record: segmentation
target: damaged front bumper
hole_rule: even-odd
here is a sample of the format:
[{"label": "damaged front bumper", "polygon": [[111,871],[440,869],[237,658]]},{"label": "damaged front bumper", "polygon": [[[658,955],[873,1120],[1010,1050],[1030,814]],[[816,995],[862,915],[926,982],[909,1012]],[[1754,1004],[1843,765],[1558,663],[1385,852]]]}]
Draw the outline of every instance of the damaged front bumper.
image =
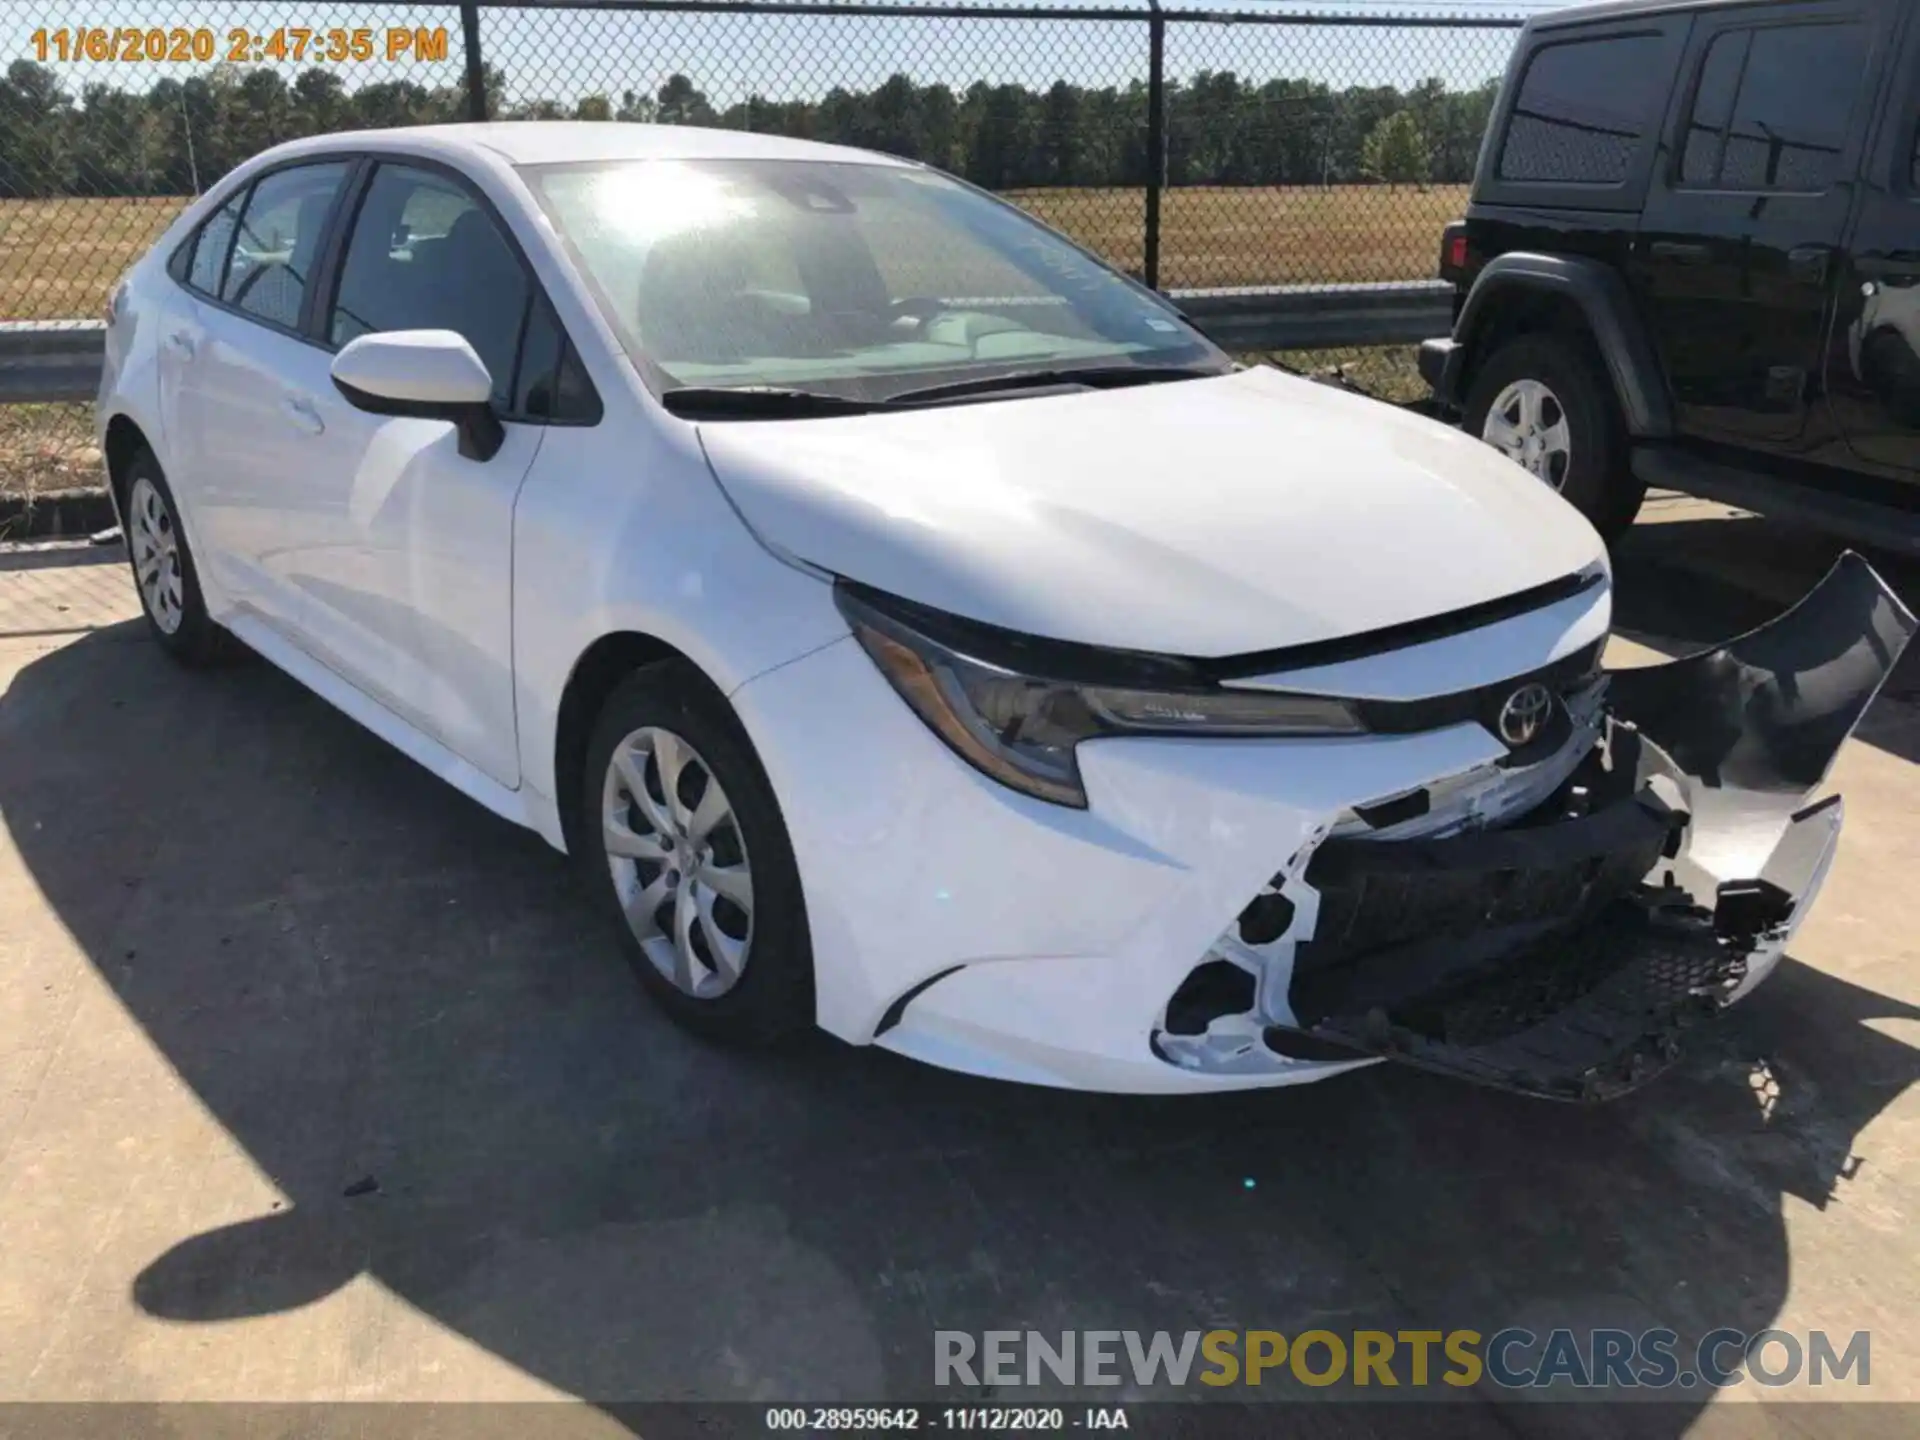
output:
[{"label": "damaged front bumper", "polygon": [[1850,553],[1787,615],[1717,649],[1654,667],[1612,672],[1572,710],[1553,761],[1532,765],[1524,809],[1509,802],[1526,787],[1509,777],[1499,793],[1410,792],[1356,808],[1278,872],[1171,999],[1152,1043],[1161,1060],[1190,1073],[1248,1077],[1305,1063],[1388,1059],[1533,1095],[1570,1100],[1602,1100],[1641,1085],[1677,1059],[1683,1032],[1746,995],[1774,966],[1820,890],[1836,848],[1843,814],[1840,797],[1811,798],[1911,637],[1916,621],[1865,561]]}]

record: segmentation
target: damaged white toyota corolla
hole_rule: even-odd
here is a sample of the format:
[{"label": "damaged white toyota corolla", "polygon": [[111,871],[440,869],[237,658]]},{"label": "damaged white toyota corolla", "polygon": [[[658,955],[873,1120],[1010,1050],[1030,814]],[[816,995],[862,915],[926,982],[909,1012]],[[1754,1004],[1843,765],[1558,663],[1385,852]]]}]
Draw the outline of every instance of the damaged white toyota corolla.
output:
[{"label": "damaged white toyota corolla", "polygon": [[928,169],[864,153],[728,133],[621,125],[533,124],[367,133],[296,142],[243,166],[185,214],[115,293],[99,414],[103,445],[152,633],[183,660],[208,659],[237,637],[469,795],[576,855],[647,989],[682,1023],[724,1038],[765,1039],[806,1025],[976,1074],[1101,1090],[1194,1091],[1305,1082],[1384,1058],[1555,1098],[1603,1098],[1670,1062],[1680,1033],[1764,979],[1816,895],[1836,847],[1840,803],[1807,804],[1915,626],[1868,565],[1852,556],[1783,620],[1710,653],[1624,674],[1601,670],[1611,584],[1602,543],[1572,508],[1493,450],[1433,423],[1269,369],[1240,370],[1165,303],[1008,206]]}]

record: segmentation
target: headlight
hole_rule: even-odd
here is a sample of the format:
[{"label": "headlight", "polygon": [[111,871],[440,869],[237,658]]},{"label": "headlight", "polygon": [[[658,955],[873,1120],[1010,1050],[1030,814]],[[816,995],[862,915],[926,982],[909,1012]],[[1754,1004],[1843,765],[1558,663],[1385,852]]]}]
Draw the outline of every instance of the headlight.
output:
[{"label": "headlight", "polygon": [[835,585],[836,600],[864,649],[914,712],[961,757],[1002,784],[1053,803],[1082,808],[1088,804],[1074,753],[1081,740],[1107,735],[1201,735],[1227,737],[1358,734],[1365,728],[1347,702],[1315,696],[1222,690],[1194,677],[1190,687],[1138,684],[1141,673],[1182,671],[1182,661],[1028,639],[892,602],[842,583]]}]

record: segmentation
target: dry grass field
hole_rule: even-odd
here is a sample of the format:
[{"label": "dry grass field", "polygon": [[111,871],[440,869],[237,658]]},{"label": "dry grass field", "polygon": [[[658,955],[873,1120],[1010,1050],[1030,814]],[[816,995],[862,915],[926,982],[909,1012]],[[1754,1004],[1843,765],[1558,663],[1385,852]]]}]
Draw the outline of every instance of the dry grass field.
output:
[{"label": "dry grass field", "polygon": [[[1441,226],[1463,210],[1464,187],[1371,187],[1323,189],[1182,187],[1166,192],[1162,214],[1161,279],[1170,288],[1405,280],[1433,275]],[[185,201],[170,199],[0,200],[0,321],[97,317],[113,279],[158,236]],[[1056,189],[1013,192],[1009,198],[1124,267],[1138,269],[1142,262],[1143,192],[1129,189]]]},{"label": "dry grass field", "polygon": [[129,198],[117,199],[0,200],[0,320],[98,319],[112,283],[155,239],[188,201],[181,198]]},{"label": "dry grass field", "polygon": [[[1465,212],[1466,186],[1345,186],[1326,189],[1311,187],[1179,187],[1163,193],[1160,283],[1170,289],[1321,283],[1330,284],[1430,279],[1436,272],[1442,226]],[[1142,263],[1144,192],[1130,189],[1053,189],[1009,192],[1008,198],[1122,267],[1137,271]]]}]

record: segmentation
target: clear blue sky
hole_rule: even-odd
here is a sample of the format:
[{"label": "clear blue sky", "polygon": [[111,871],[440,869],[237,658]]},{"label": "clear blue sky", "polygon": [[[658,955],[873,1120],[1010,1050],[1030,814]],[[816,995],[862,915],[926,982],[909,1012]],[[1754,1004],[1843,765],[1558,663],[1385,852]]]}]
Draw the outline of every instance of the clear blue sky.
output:
[{"label": "clear blue sky", "polygon": [[[507,101],[543,96],[570,101],[584,94],[655,90],[668,74],[683,70],[721,107],[753,91],[772,98],[815,98],[832,86],[869,89],[896,71],[962,88],[977,79],[1042,88],[1059,77],[1088,85],[1121,84],[1146,74],[1145,24],[807,16],[731,15],[490,9],[482,12],[483,52],[507,75]],[[1381,15],[1380,26],[1349,27],[1171,24],[1168,33],[1168,71],[1178,77],[1203,69],[1230,70],[1255,82],[1276,76],[1315,78],[1337,87],[1360,83],[1404,86],[1433,75],[1457,87],[1498,75],[1510,46],[1509,31],[1443,30],[1393,23],[1400,14],[1509,16],[1553,8],[1567,0],[1407,0],[1386,4],[1341,0],[1290,4],[1285,0],[1169,0],[1170,14],[1189,8]],[[224,54],[227,29],[269,30],[276,26],[446,26],[452,38],[446,65],[352,61],[336,66],[349,86],[402,76],[430,83],[456,83],[460,64],[458,11],[447,6],[302,4],[292,0],[250,0],[236,5],[197,0],[157,8],[134,0],[95,0],[85,7],[48,7],[36,0],[0,0],[0,53],[9,59],[34,56],[33,31],[62,23],[144,26],[160,15],[173,25],[212,27]],[[80,61],[56,66],[70,92],[98,82],[143,88],[161,73],[182,77],[205,67]],[[1144,0],[1082,0],[1106,8],[1145,8]],[[289,79],[302,67],[284,62]]]}]

